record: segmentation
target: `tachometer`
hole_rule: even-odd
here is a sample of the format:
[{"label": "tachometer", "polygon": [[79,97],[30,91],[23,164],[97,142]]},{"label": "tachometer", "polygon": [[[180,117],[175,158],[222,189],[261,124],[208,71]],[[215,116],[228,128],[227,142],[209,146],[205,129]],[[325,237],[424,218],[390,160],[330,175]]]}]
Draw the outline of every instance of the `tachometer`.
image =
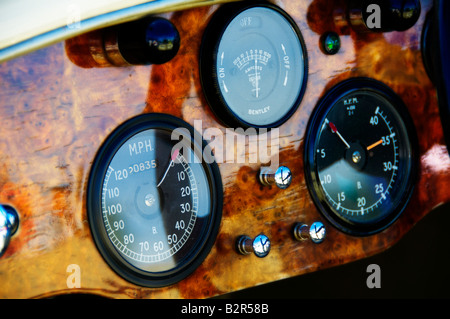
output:
[{"label": "tachometer", "polygon": [[94,239],[101,253],[110,266],[120,275],[134,284],[152,287],[166,286],[185,278],[203,261],[214,243],[221,217],[222,201],[222,188],[220,174],[216,163],[209,159],[203,158],[203,151],[206,143],[194,139],[194,130],[189,124],[172,116],[161,114],[145,114],[129,120],[117,128],[108,138],[99,151],[91,171],[87,195],[87,206],[89,219]]},{"label": "tachometer", "polygon": [[416,140],[412,124],[401,99],[385,85],[373,80],[358,78],[343,82],[335,87],[322,99],[311,118],[305,143],[305,173],[311,194],[320,211],[337,227],[341,230],[354,235],[368,235],[379,231],[387,227],[399,216],[411,195],[415,168]]}]

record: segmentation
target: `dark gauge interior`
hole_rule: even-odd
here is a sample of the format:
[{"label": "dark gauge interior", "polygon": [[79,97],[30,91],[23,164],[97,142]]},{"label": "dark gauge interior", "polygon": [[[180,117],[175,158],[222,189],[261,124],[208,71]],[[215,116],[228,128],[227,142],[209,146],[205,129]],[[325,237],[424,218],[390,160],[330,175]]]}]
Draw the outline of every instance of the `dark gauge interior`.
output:
[{"label": "dark gauge interior", "polygon": [[368,235],[379,231],[387,227],[399,216],[411,195],[415,168],[416,140],[415,133],[405,107],[399,97],[383,84],[369,79],[358,78],[343,82],[330,90],[317,106],[308,126],[305,148],[306,177],[311,194],[320,211],[337,227],[341,230],[354,235]]},{"label": "dark gauge interior", "polygon": [[222,193],[221,178],[216,164],[210,160],[206,161],[201,157],[205,144],[201,145],[195,144],[193,127],[183,121],[168,115],[158,114],[145,114],[127,121],[112,133],[98,152],[90,175],[87,199],[89,220],[96,243],[101,253],[113,269],[127,280],[140,285],[154,287],[170,285],[186,277],[203,261],[215,240],[221,217]]},{"label": "dark gauge interior", "polygon": [[307,62],[306,51],[300,31],[293,20],[281,9],[268,3],[253,4],[243,3],[226,5],[219,9],[213,17],[206,30],[202,43],[200,62],[202,85],[207,99],[212,109],[219,119],[227,125],[233,127],[273,127],[278,126],[288,119],[299,105],[305,89],[307,78]]}]

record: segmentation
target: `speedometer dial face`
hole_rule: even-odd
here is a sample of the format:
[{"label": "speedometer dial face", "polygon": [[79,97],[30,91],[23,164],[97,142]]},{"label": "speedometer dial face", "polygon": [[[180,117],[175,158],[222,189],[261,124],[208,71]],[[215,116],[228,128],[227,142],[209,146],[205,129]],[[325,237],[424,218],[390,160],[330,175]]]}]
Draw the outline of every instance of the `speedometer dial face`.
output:
[{"label": "speedometer dial face", "polygon": [[382,230],[391,224],[401,213],[411,193],[414,167],[415,143],[414,131],[402,102],[392,91],[380,83],[366,79],[355,79],[344,82],[331,90],[319,104],[309,125],[309,134],[306,141],[305,153],[306,175],[312,196],[322,213],[336,226],[343,231],[357,235],[366,235]]},{"label": "speedometer dial face", "polygon": [[88,211],[94,238],[100,251],[112,268],[126,279],[137,284],[151,287],[164,286],[179,281],[191,273],[203,260],[214,242],[221,215],[221,185],[217,165],[203,159],[203,145],[196,144],[192,127],[182,121],[167,115],[159,114],[148,114],[130,120],[118,128],[107,140],[100,150],[93,166],[88,192]]},{"label": "speedometer dial face", "polygon": [[207,99],[213,111],[226,124],[233,127],[272,127],[279,126],[291,116],[298,106],[305,90],[307,74],[307,64],[306,51],[300,31],[293,20],[281,9],[271,4],[265,3],[239,3],[226,5],[218,10],[210,22],[203,38],[200,63],[203,88]]}]

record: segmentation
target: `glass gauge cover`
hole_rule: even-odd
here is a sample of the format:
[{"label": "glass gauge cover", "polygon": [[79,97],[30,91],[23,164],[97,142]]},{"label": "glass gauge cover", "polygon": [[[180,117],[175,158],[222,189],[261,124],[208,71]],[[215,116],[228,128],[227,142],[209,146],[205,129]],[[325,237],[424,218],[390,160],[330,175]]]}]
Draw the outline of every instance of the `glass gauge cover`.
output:
[{"label": "glass gauge cover", "polygon": [[301,34],[295,22],[281,9],[269,3],[246,3],[234,3],[225,5],[216,12],[205,31],[201,49],[200,66],[202,85],[205,95],[213,111],[222,122],[231,127],[277,127],[290,117],[299,105],[305,90],[307,79],[307,54]]},{"label": "glass gauge cover", "polygon": [[403,210],[411,195],[416,167],[417,140],[411,120],[401,99],[391,90],[380,82],[364,78],[357,78],[342,82],[328,92],[318,105],[309,123],[305,143],[305,175],[311,195],[318,208],[329,221],[340,230],[353,235],[368,235],[381,231],[394,222]]},{"label": "glass gauge cover", "polygon": [[196,269],[208,254],[215,240],[221,219],[222,201],[222,188],[220,175],[216,162],[202,158],[205,143],[199,144],[194,139],[194,130],[189,124],[172,116],[161,114],[145,114],[129,120],[117,128],[107,139],[100,149],[92,166],[87,193],[87,208],[89,220],[95,242],[102,255],[108,263],[119,275],[136,284],[151,287],[167,286],[183,279]]}]

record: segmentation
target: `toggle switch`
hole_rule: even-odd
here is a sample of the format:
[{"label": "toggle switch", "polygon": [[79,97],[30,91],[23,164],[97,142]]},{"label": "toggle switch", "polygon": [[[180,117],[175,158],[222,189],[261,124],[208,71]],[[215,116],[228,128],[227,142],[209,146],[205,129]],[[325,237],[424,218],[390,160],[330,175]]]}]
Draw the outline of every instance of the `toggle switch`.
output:
[{"label": "toggle switch", "polygon": [[179,33],[176,27],[169,20],[158,17],[148,17],[142,19],[102,29],[92,31],[70,39],[66,40],[66,52],[70,60],[76,65],[84,68],[101,67],[119,67],[135,65],[141,65],[162,64],[167,62],[174,58],[178,52],[181,42]]},{"label": "toggle switch", "polygon": [[419,0],[358,0],[348,2],[347,16],[351,26],[356,32],[381,32],[404,31],[412,27],[419,20],[421,9],[421,5]]}]

